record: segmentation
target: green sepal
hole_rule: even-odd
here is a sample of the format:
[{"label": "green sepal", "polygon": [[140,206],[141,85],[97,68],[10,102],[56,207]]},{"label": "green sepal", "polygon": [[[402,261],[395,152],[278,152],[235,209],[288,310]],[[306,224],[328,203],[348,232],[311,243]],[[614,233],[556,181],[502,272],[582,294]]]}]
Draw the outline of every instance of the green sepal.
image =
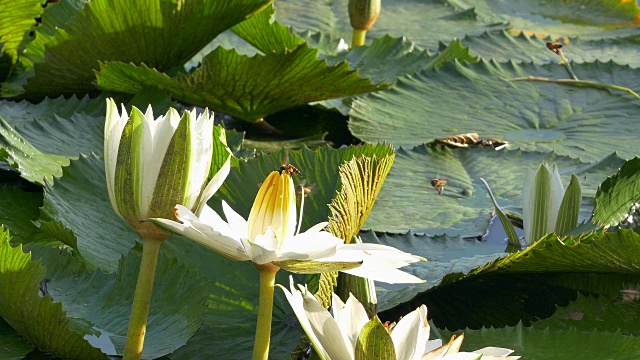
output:
[{"label": "green sepal", "polygon": [[134,107],[126,124],[123,129],[118,149],[115,174],[114,185],[115,198],[120,215],[129,222],[138,220],[142,217],[139,199],[141,193],[139,188],[142,174],[139,170],[143,165],[140,161],[140,146],[136,145],[141,143],[144,134],[144,124],[145,118],[141,111]]},{"label": "green sepal", "polygon": [[274,261],[273,264],[288,271],[301,274],[311,274],[324,272],[341,271],[353,269],[359,267],[363,262],[321,262],[310,260],[286,260],[284,261]]},{"label": "green sepal", "polygon": [[[169,144],[162,162],[153,194],[149,210],[149,217],[158,218],[174,219],[173,210],[176,204],[187,204],[185,195],[189,193],[188,189],[193,165],[191,160],[192,144],[191,137],[194,136],[191,132],[191,122],[196,120],[191,118],[189,111],[185,111],[177,127]],[[169,121],[169,112],[165,117],[165,121]]]},{"label": "green sepal", "polygon": [[509,219],[499,206],[487,182],[482,178],[480,178],[486,188],[490,198],[494,205],[495,211],[498,216],[503,227],[507,235],[510,246],[516,246],[521,249],[521,244],[518,236],[510,220]]},{"label": "green sepal", "polygon": [[[534,175],[530,169],[526,177],[523,192],[523,220],[529,220],[528,226],[525,226],[525,241],[529,244],[541,238],[548,233],[548,220],[550,215],[549,200],[551,196],[551,179],[552,175],[546,164],[541,164],[538,168]],[[528,207],[530,211],[524,211]]]},{"label": "green sepal", "polygon": [[559,236],[564,236],[569,231],[577,226],[581,203],[581,197],[582,197],[580,181],[576,175],[572,174],[570,183],[565,193],[559,209],[558,216],[556,222],[555,233]]},{"label": "green sepal", "polygon": [[368,360],[372,359],[383,360],[396,360],[396,354],[393,342],[388,332],[377,316],[374,316],[361,330],[356,343],[355,350],[355,360]]}]

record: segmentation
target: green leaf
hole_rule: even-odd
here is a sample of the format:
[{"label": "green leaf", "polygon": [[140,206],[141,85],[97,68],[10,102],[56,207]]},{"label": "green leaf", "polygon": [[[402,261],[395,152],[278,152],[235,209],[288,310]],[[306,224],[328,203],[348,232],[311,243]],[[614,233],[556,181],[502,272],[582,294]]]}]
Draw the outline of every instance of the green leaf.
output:
[{"label": "green leaf", "polygon": [[[465,337],[461,351],[468,351],[475,350],[489,346],[503,347],[514,350],[513,355],[518,355],[525,359],[537,360],[550,359],[631,359],[640,357],[640,347],[637,336],[622,335],[619,331],[610,332],[604,331],[592,331],[586,332],[575,329],[567,329],[559,331],[553,328],[526,327],[521,322],[517,326],[501,328],[464,329]],[[442,331],[443,337],[448,339],[448,332]]]},{"label": "green leaf", "polygon": [[599,187],[596,195],[594,212],[593,213],[593,221],[604,226],[613,226],[617,225],[628,217],[631,207],[640,202],[640,158],[636,157],[634,159],[626,161],[615,175],[606,179]]},{"label": "green leaf", "polygon": [[[547,50],[545,44],[549,41],[556,41],[557,38],[532,36],[522,33],[513,37],[508,31],[501,30],[488,32],[478,36],[469,36],[462,39],[462,43],[470,48],[470,53],[483,59],[501,62],[515,61],[522,62],[533,62],[539,64],[550,62],[557,63],[561,60],[556,54]],[[640,65],[640,59],[636,56],[639,43],[637,35],[627,37],[600,40],[592,40],[575,37],[564,38],[558,42],[563,45],[562,49],[565,56],[571,61],[579,63],[585,63],[597,61],[607,62],[612,60],[621,65],[629,65],[636,68]]]},{"label": "green leaf", "polygon": [[359,334],[355,346],[355,359],[358,360],[374,359],[387,360],[392,360],[397,359],[393,342],[389,334],[384,326],[380,321],[377,316],[374,316],[362,329]]},{"label": "green leaf", "polygon": [[255,47],[263,53],[282,52],[293,49],[306,42],[297,35],[291,33],[290,29],[273,20],[275,11],[273,4],[254,16],[234,26],[231,30],[237,35]]},{"label": "green leaf", "polygon": [[[36,26],[36,18],[40,17],[43,10],[42,5],[45,0],[30,0],[18,2],[7,0],[0,2],[0,11],[3,15],[3,21],[0,25],[0,41],[2,52],[7,54],[11,58],[11,62],[15,64],[24,46],[30,39],[29,32]],[[5,74],[0,73],[0,78]]]},{"label": "green leaf", "polygon": [[[414,42],[420,47],[437,50],[440,42],[449,42],[456,38],[461,38],[469,34],[479,34],[487,30],[496,29],[506,29],[508,25],[485,22],[477,18],[475,11],[470,6],[462,8],[453,5],[448,1],[430,0],[417,2],[409,0],[387,0],[384,4],[379,17],[372,29],[367,32],[367,37],[371,39],[389,35],[395,37],[405,37]],[[351,43],[352,31],[347,10],[348,0],[339,0],[327,3],[310,0],[278,0],[276,18],[283,25],[293,27],[295,31],[308,30],[319,32],[328,33],[337,38],[343,38]]]},{"label": "green leaf", "polygon": [[14,102],[6,100],[0,101],[0,116],[6,120],[11,125],[16,127],[23,126],[36,122],[47,122],[52,121],[58,118],[68,119],[75,115],[77,116],[81,114],[92,117],[104,117],[105,109],[105,102],[104,98],[91,99],[87,96],[80,98],[73,96],[66,99],[62,96],[55,98],[46,98],[37,104],[33,104],[27,101]]},{"label": "green leaf", "polygon": [[466,0],[451,0],[448,2],[455,6],[465,8],[473,8],[480,18],[487,22],[507,22],[511,24],[513,31],[523,31],[553,36],[553,37],[585,35],[595,38],[609,38],[631,33],[638,34],[637,24],[640,13],[634,1],[625,2],[606,0],[571,0],[567,1],[555,0],[546,1],[542,0],[517,0],[506,3],[495,0],[470,1]]},{"label": "green leaf", "polygon": [[158,0],[127,1],[121,0],[90,1],[51,35],[40,32],[36,36],[48,37],[43,41],[46,47],[44,59],[35,65],[35,77],[30,79],[25,87],[30,96],[93,91],[94,70],[98,69],[98,61],[121,61],[147,65],[165,72],[182,65],[218,34],[264,8],[270,0],[247,0],[231,2],[210,1],[206,2],[166,2]]},{"label": "green leaf", "polygon": [[504,213],[497,203],[493,194],[489,186],[484,179],[480,178],[480,179],[485,186],[487,190],[489,196],[494,206],[494,208],[505,231],[509,240],[509,244],[517,246],[518,248],[522,246],[519,237],[516,232],[510,220]]},{"label": "green leaf", "polygon": [[18,170],[23,178],[33,183],[44,185],[45,181],[53,182],[53,176],[58,176],[62,175],[62,166],[69,165],[69,157],[43,153],[28,142],[2,118],[0,116],[0,160],[5,161]]},{"label": "green leaf", "polygon": [[[537,168],[541,162],[556,162],[566,183],[573,172],[580,177],[587,176],[583,186],[581,218],[588,219],[591,215],[595,190],[602,180],[615,171],[624,161],[614,154],[597,163],[584,163],[577,159],[545,153],[516,151],[496,151],[492,148],[449,149],[422,145],[408,150],[402,148],[398,149],[392,169],[363,229],[372,229],[378,231],[405,232],[409,230],[431,234],[439,234],[479,236],[485,233],[491,218],[492,202],[479,178],[484,178],[491,186],[496,199],[504,212],[521,212],[524,175],[527,168]],[[430,183],[435,178],[448,180],[440,197]]]},{"label": "green leaf", "polygon": [[[39,222],[50,225],[43,228],[49,231],[51,235],[57,236],[71,232],[78,244],[74,247],[90,268],[96,267],[111,273],[117,269],[118,260],[134,246],[137,236],[130,228],[128,224],[117,215],[112,208],[108,196],[106,185],[103,160],[94,155],[80,157],[63,170],[62,177],[56,180],[54,185],[46,184],[44,204]],[[68,239],[62,238],[61,241],[69,243]],[[94,226],[98,221],[101,226]],[[58,232],[53,234],[52,228]]]},{"label": "green leaf", "polygon": [[569,231],[577,226],[581,204],[581,197],[582,199],[580,181],[576,175],[572,175],[570,183],[566,190],[561,204],[559,209],[555,233],[561,236],[566,235]]},{"label": "green leaf", "polygon": [[[554,64],[540,66],[528,64],[481,62],[477,64],[464,65],[453,63],[445,64],[443,68],[401,78],[393,89],[355,100],[352,105],[349,126],[355,136],[367,142],[388,141],[397,146],[412,146],[463,133],[476,132],[482,138],[496,138],[508,141],[510,149],[554,151],[560,155],[568,155],[589,161],[598,160],[614,151],[619,151],[622,157],[636,156],[633,144],[640,140],[640,129],[632,125],[632,120],[640,114],[640,103],[620,94],[591,88],[578,88],[559,84],[525,81],[507,81],[512,78],[533,76],[562,79],[568,77],[564,67]],[[573,69],[580,78],[631,87],[637,86],[637,71],[614,63],[573,64]],[[451,109],[456,109],[456,116],[451,116]]]},{"label": "green leaf", "polygon": [[[84,265],[68,253],[61,254],[58,249],[33,248],[34,256],[40,256],[47,268],[48,288],[49,296],[61,303],[75,327],[84,330],[86,339],[95,346],[100,348],[109,355],[122,355],[141,256],[138,252],[131,252],[117,264],[117,274],[105,274],[101,271],[91,272],[84,271]],[[144,344],[143,359],[153,359],[171,353],[186,343],[202,324],[207,309],[205,299],[208,293],[209,282],[185,265],[182,259],[170,257],[163,253],[159,256]]]},{"label": "green leaf", "polygon": [[236,51],[218,48],[203,59],[203,65],[188,75],[180,74],[172,78],[145,65],[137,66],[116,62],[102,65],[98,76],[98,85],[101,89],[135,94],[145,86],[155,86],[172,92],[176,100],[205,107],[249,121],[256,121],[272,113],[315,101],[369,92],[389,88],[386,84],[373,84],[370,80],[361,78],[356,71],[350,71],[348,63],[341,63],[330,67],[323,61],[317,59],[317,49],[312,49],[303,44],[291,51],[251,57],[239,55]]},{"label": "green leaf", "polygon": [[32,345],[21,336],[8,324],[2,319],[0,319],[0,348],[4,350],[0,354],[0,360],[21,360],[26,355],[33,350]]},{"label": "green leaf", "polygon": [[24,244],[33,241],[37,242],[52,241],[51,237],[41,231],[33,222],[39,215],[39,209],[42,204],[42,194],[34,192],[27,192],[17,187],[4,185],[0,187],[0,223],[12,232],[11,241]]},{"label": "green leaf", "polygon": [[47,270],[38,262],[31,261],[31,254],[22,252],[22,246],[12,248],[9,244],[9,235],[5,230],[0,237],[0,316],[26,339],[36,347],[57,357],[68,359],[108,359],[101,351],[91,346],[75,328],[60,303],[54,303],[50,296],[39,296],[38,290]]},{"label": "green leaf", "polygon": [[352,69],[359,69],[359,73],[363,76],[370,77],[375,81],[384,81],[388,83],[394,82],[400,76],[440,67],[446,63],[457,59],[461,62],[477,62],[477,59],[469,54],[469,49],[463,46],[458,39],[446,46],[442,45],[437,53],[431,54],[426,50],[416,49],[415,44],[404,38],[396,38],[386,35],[372,41],[370,45],[360,46],[327,58],[330,63],[335,63],[341,61],[346,61],[350,63]]}]

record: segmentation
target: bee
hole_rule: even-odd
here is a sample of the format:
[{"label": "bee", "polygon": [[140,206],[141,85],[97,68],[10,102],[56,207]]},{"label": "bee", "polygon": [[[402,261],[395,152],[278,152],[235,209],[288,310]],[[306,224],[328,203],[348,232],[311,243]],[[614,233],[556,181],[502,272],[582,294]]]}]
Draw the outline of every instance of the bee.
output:
[{"label": "bee", "polygon": [[313,190],[313,186],[307,186],[305,181],[303,180],[297,187],[297,193],[303,197],[305,197],[309,195]]},{"label": "bee", "polygon": [[280,167],[279,171],[281,174],[285,171],[286,171],[292,174],[295,174],[302,177],[303,176],[302,174],[294,165],[290,164],[284,164]]},{"label": "bee", "polygon": [[563,46],[564,45],[554,42],[550,41],[546,43],[546,47],[551,51],[558,55],[560,55],[562,51],[561,49]]},{"label": "bee", "polygon": [[439,179],[438,178],[431,180],[431,186],[437,191],[438,195],[440,195],[441,197],[443,190],[444,192],[444,187],[448,182],[448,180],[444,179]]}]

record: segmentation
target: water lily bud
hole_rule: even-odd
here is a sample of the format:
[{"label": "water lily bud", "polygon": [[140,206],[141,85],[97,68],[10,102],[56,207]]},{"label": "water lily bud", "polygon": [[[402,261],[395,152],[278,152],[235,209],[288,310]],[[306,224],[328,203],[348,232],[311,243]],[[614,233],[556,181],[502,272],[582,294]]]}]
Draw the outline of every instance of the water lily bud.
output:
[{"label": "water lily bud", "polygon": [[270,228],[271,228],[280,245],[285,238],[294,236],[296,224],[296,192],[290,171],[285,170],[271,172],[262,184],[253,204],[248,220],[249,230],[249,237],[252,239],[264,234]]},{"label": "water lily bud", "polygon": [[163,116],[155,119],[150,106],[144,114],[134,106],[129,116],[124,106],[120,114],[113,99],[108,99],[105,130],[104,158],[109,196],[113,209],[137,231],[150,224],[141,222],[152,217],[174,219],[173,210],[176,204],[181,204],[195,212],[200,212],[202,205],[218,188],[228,173],[228,161],[220,172],[209,181],[209,173],[212,162],[213,142],[213,118],[206,109],[199,117],[194,110],[184,113],[181,118],[175,109],[171,109]]},{"label": "water lily bud", "polygon": [[349,0],[348,6],[351,25],[354,29],[365,30],[369,30],[377,20],[381,10],[381,0]]},{"label": "water lily bud", "polygon": [[529,244],[539,239],[546,234],[553,233],[555,229],[558,213],[564,194],[564,190],[557,166],[544,163],[539,166],[536,172],[529,170],[525,178],[525,182],[523,190],[523,224],[525,235],[525,241]]}]

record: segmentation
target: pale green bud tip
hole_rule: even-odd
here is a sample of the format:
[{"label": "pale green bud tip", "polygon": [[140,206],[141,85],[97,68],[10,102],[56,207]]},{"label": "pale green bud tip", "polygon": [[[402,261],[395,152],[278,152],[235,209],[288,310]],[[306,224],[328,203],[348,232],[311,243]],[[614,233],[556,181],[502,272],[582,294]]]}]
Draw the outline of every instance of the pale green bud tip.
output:
[{"label": "pale green bud tip", "polygon": [[381,10],[381,0],[350,0],[348,5],[350,21],[353,28],[361,30],[369,30],[374,24],[378,18]]}]

